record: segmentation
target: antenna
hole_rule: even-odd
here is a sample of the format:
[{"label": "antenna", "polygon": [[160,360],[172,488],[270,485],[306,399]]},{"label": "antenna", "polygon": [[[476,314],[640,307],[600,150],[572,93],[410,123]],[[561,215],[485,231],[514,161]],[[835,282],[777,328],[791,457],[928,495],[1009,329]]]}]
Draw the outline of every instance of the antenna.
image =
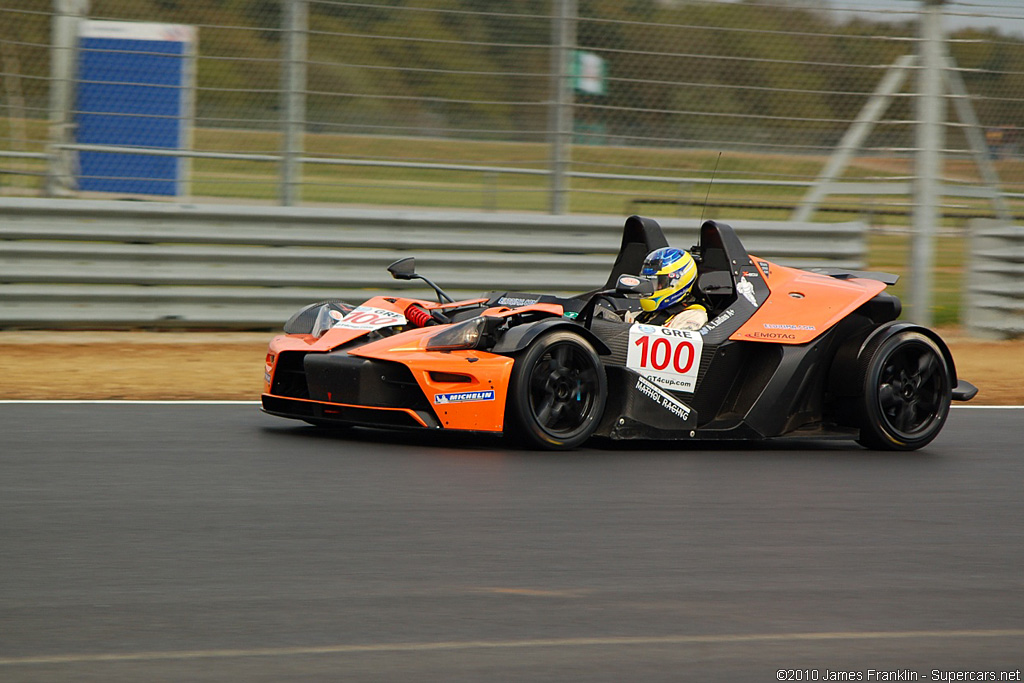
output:
[{"label": "antenna", "polygon": [[709,184],[704,204],[702,210],[698,227],[700,227],[703,223],[704,215],[710,194],[711,188],[716,175],[718,166],[723,152],[720,151],[715,164]]}]

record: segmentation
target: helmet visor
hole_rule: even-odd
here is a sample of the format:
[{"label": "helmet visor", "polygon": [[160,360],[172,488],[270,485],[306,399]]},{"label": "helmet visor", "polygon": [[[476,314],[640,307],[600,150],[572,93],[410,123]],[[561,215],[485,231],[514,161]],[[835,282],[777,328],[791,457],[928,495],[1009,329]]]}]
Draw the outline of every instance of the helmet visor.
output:
[{"label": "helmet visor", "polygon": [[673,286],[679,279],[682,273],[681,269],[670,273],[658,274],[654,278],[655,291],[660,291]]}]

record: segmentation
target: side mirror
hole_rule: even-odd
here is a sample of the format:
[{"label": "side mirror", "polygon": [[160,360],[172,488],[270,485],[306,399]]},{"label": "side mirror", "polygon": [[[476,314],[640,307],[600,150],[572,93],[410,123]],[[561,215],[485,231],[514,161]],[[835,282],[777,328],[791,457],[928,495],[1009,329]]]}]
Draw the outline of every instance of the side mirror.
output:
[{"label": "side mirror", "polygon": [[648,279],[630,275],[621,275],[618,279],[615,290],[617,293],[625,295],[635,295],[639,297],[649,296],[654,293],[653,283]]},{"label": "side mirror", "polygon": [[428,284],[437,294],[439,303],[454,303],[453,299],[448,295],[437,285],[429,279],[415,272],[415,257],[407,257],[398,260],[389,265],[387,269],[394,279],[403,280],[410,280],[417,279],[422,280]]},{"label": "side mirror", "polygon": [[394,279],[403,280],[411,280],[416,278],[415,265],[415,257],[406,257],[396,261],[389,265],[387,269]]}]

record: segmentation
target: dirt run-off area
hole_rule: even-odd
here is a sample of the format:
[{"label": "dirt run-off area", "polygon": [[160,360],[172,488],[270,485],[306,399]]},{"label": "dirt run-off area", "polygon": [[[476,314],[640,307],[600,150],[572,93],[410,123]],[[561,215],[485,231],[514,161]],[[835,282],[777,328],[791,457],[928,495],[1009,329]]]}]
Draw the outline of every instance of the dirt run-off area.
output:
[{"label": "dirt run-off area", "polygon": [[[246,332],[56,331],[0,331],[0,352],[4,358],[0,375],[0,399],[259,400],[267,345],[274,333]],[[959,376],[975,384],[981,390],[972,405],[1024,405],[1024,340],[1004,341],[984,341],[966,337],[956,328],[938,330],[951,348]]]}]

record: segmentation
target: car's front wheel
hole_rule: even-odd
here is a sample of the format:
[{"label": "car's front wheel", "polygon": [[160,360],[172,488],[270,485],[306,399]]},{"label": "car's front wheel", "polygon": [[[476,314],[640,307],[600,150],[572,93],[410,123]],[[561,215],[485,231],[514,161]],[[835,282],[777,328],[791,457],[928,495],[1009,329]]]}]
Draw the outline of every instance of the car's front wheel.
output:
[{"label": "car's front wheel", "polygon": [[594,348],[582,336],[567,330],[555,330],[541,336],[516,359],[511,378],[507,402],[505,434],[535,448],[558,450],[575,448],[585,442],[597,428],[604,410],[607,394],[607,382],[604,369]]},{"label": "car's front wheel", "polygon": [[944,356],[934,341],[920,332],[906,331],[886,339],[869,353],[863,366],[862,383],[862,419],[859,443],[869,448],[885,450],[915,450],[928,444],[937,436],[947,417],[951,399],[951,385],[950,372]]}]

